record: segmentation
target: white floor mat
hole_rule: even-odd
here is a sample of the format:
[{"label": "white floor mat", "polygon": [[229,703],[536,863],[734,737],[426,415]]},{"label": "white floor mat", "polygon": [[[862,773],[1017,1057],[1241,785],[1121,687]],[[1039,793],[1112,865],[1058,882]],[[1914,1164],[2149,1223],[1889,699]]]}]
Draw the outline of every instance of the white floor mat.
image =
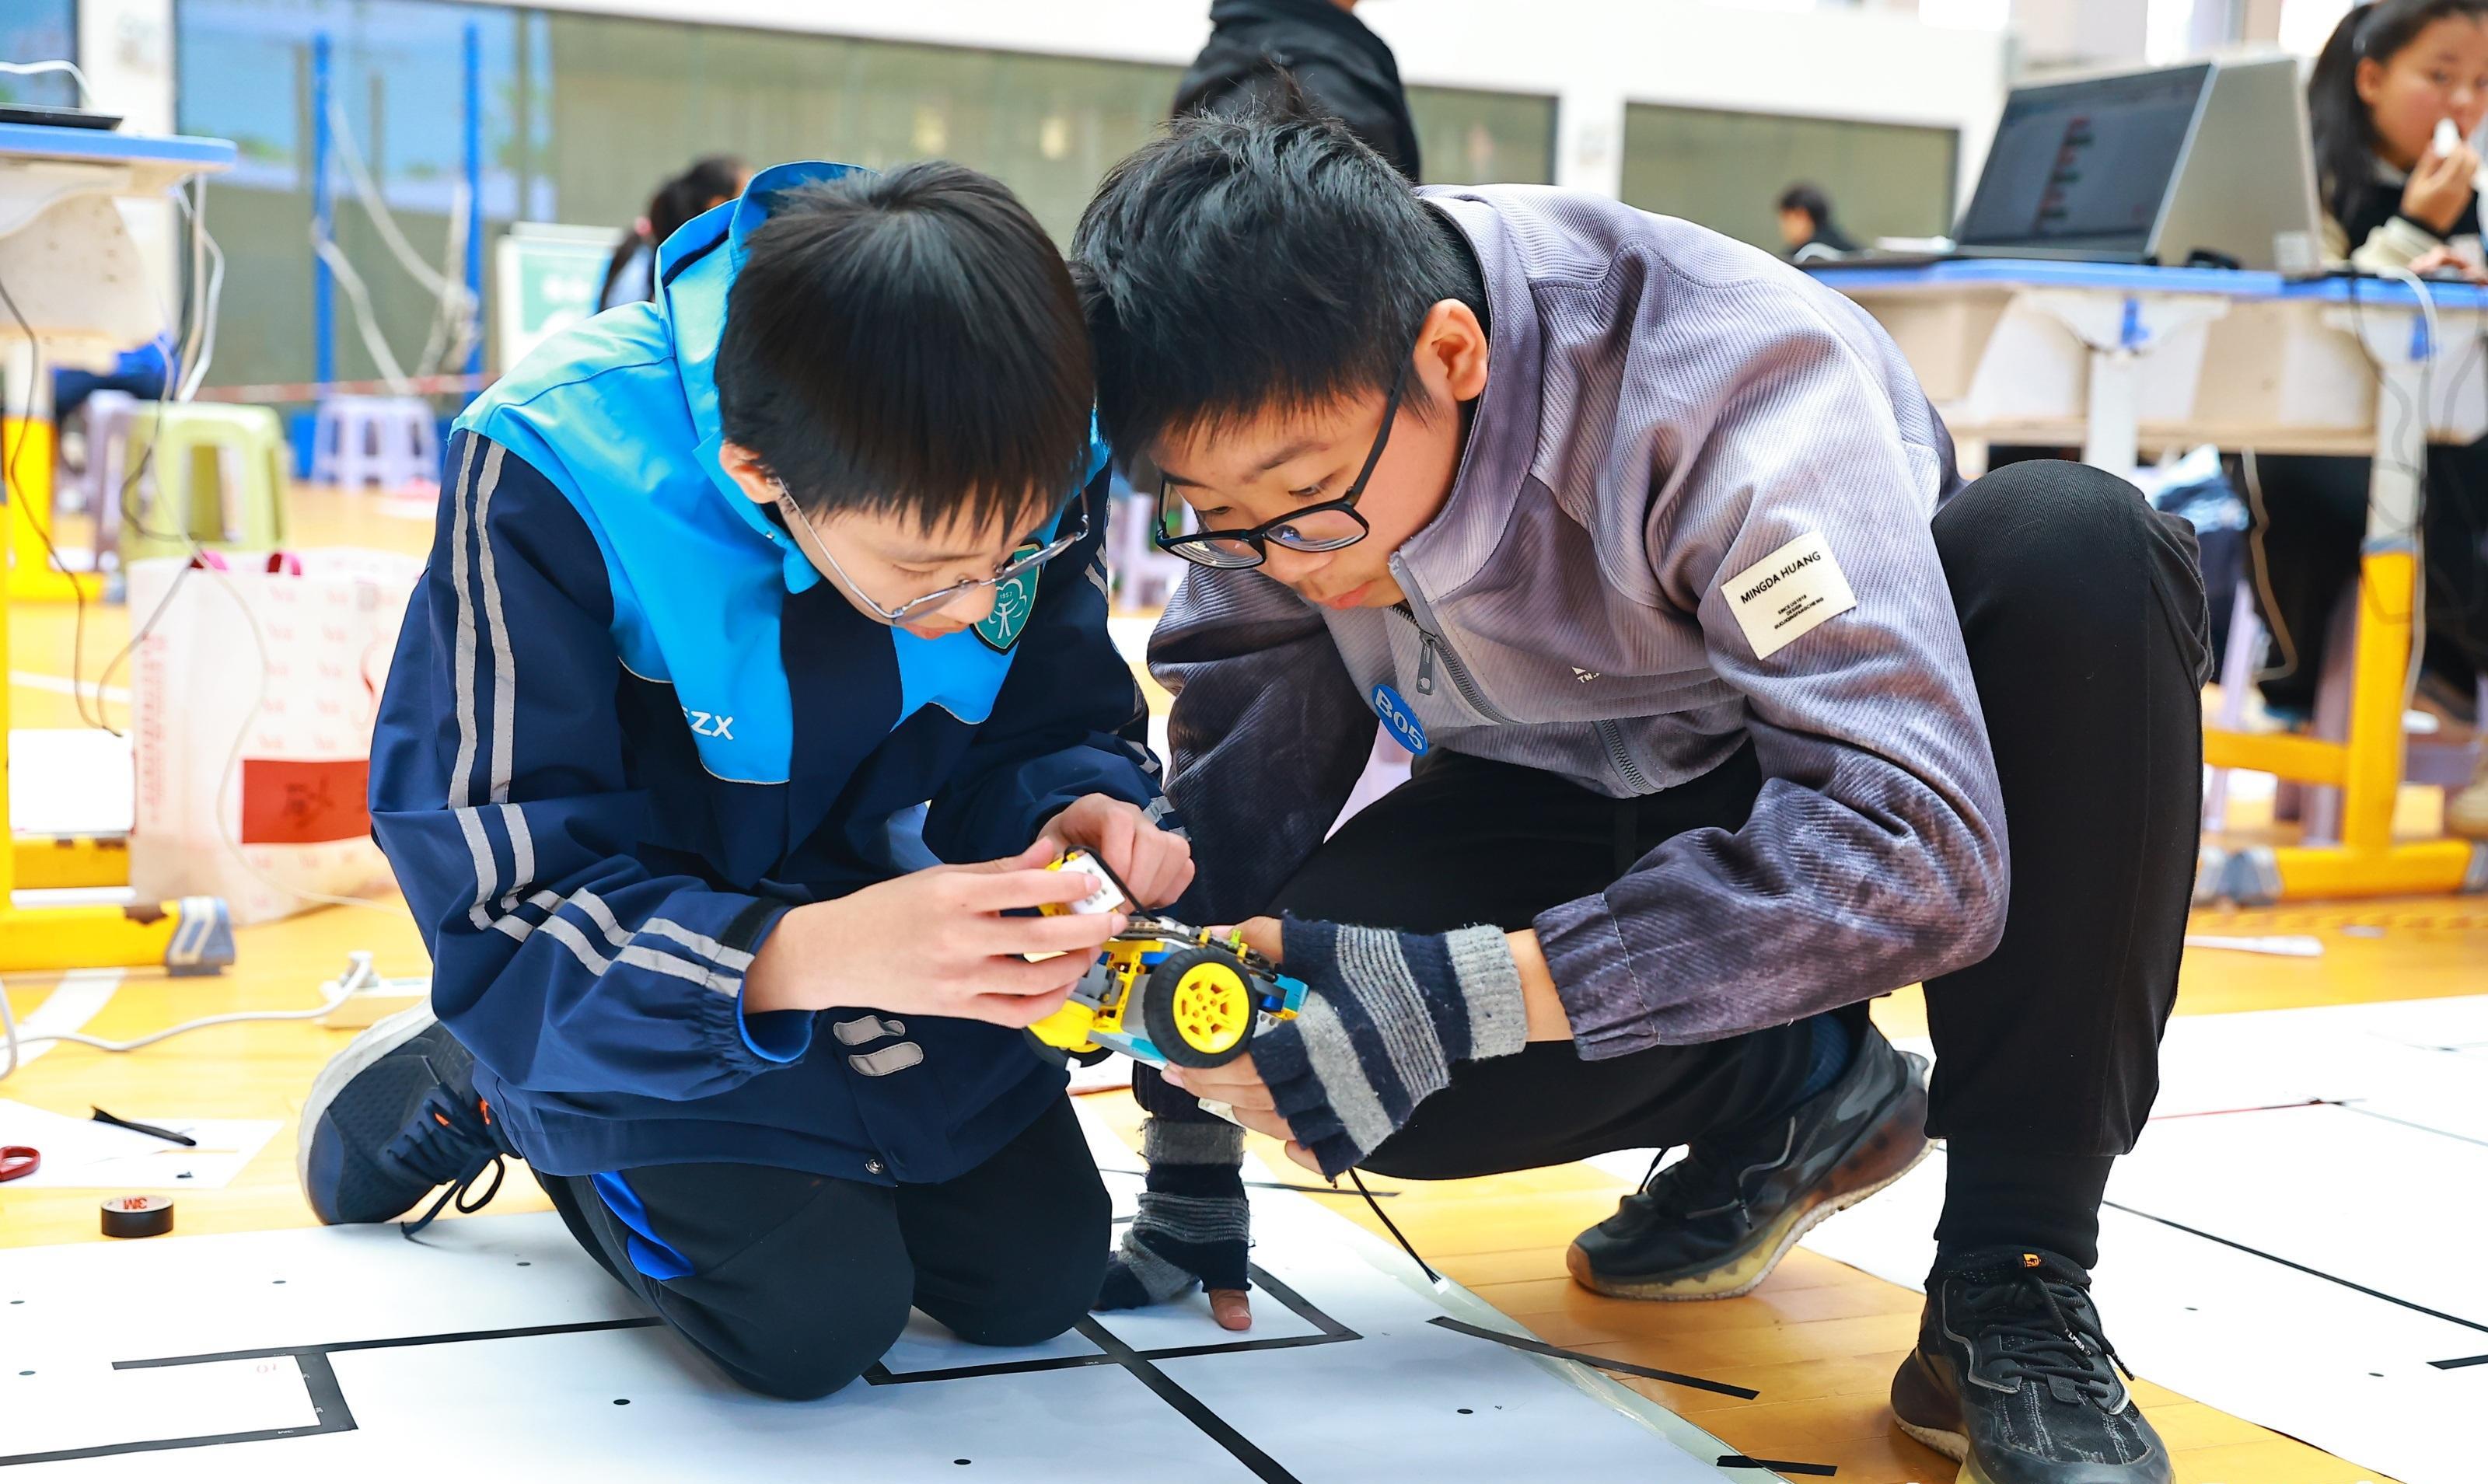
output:
[{"label": "white floor mat", "polygon": [[[966,1346],[921,1318],[873,1373],[834,1396],[808,1405],[768,1401],[736,1390],[591,1262],[549,1214],[443,1220],[411,1244],[387,1225],[17,1249],[0,1267],[0,1456],[14,1479],[142,1479],[205,1467],[216,1477],[395,1478],[421,1458],[473,1477],[667,1480],[753,1474],[859,1479],[1417,1481],[1595,1478],[1679,1481],[1770,1478],[1763,1470],[1715,1463],[1732,1450],[1599,1374],[1439,1323],[1511,1332],[1513,1326],[1461,1289],[1430,1290],[1398,1252],[1299,1193],[1256,1189],[1256,1327],[1242,1337],[1216,1329],[1202,1298],[1144,1313],[1096,1316],[1050,1345],[1007,1352]],[[1104,1165],[1134,1168],[1136,1157],[1092,1130]],[[1138,1179],[1110,1173],[1119,1214],[1129,1214]]]},{"label": "white floor mat", "polygon": [[[2414,1484],[2475,1484],[2482,1476],[2476,1420],[2488,1407],[2488,1268],[2478,1260],[2488,1223],[2488,996],[2176,1019],[2167,1031],[2156,1115],[2135,1154],[2118,1162],[2104,1214],[2096,1290],[2109,1337],[2138,1376]],[[1937,1156],[1891,1190],[1818,1227],[1806,1246],[1897,1282],[1918,1288],[1932,1260],[1945,1167]]]}]

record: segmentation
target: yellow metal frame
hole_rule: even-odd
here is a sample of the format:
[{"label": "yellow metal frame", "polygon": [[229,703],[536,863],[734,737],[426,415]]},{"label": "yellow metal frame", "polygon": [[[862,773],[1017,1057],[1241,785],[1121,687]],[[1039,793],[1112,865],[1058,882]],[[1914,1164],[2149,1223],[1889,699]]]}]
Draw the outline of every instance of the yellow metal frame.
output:
[{"label": "yellow metal frame", "polygon": [[[2224,896],[2251,905],[2275,900],[2430,894],[2488,888],[2488,848],[2458,839],[2395,841],[2392,828],[2405,760],[2404,724],[2419,583],[2417,531],[2422,505],[2427,428],[2411,410],[2431,408],[2429,373],[2440,352],[2438,317],[2421,303],[2403,313],[2371,316],[2357,308],[2327,313],[2326,323],[2358,339],[2376,375],[2375,445],[2356,602],[2353,679],[2346,741],[2250,736],[2207,728],[2204,760],[2212,766],[2259,770],[2301,783],[2338,788],[2343,794],[2339,844],[2244,849],[2233,854],[2206,846],[2199,862],[2197,898]],[[2481,323],[2466,322],[2465,337],[2482,333]]]},{"label": "yellow metal frame", "polygon": [[2347,742],[2332,742],[2299,736],[2244,734],[2207,727],[2204,757],[2209,766],[2260,770],[2305,784],[2337,787],[2344,792],[2339,845],[2278,847],[2269,852],[2282,899],[2296,899],[2447,893],[2463,888],[2473,860],[2473,844],[2456,838],[2395,842],[2391,832],[2404,761],[2404,706],[2413,634],[2412,612],[2417,590],[2415,552],[2399,549],[2370,549],[2362,556],[2358,598],[2354,679]]},{"label": "yellow metal frame", "polygon": [[[76,836],[17,835],[14,838],[14,888],[46,889],[126,886],[130,882],[127,835]],[[5,819],[5,809],[0,809],[0,819]]]},{"label": "yellow metal frame", "polygon": [[10,492],[5,547],[14,569],[8,592],[14,601],[71,602],[99,600],[103,592],[99,574],[65,572],[51,564],[42,529],[37,528],[35,511],[51,511],[55,429],[44,420],[9,417],[0,426],[0,461],[15,469],[18,489]]},{"label": "yellow metal frame", "polygon": [[[99,907],[17,908],[12,895],[18,886],[109,885],[127,882],[126,841],[87,840],[18,839],[9,828],[6,740],[10,715],[10,686],[0,683],[0,838],[10,847],[0,851],[0,972],[69,970],[81,967],[163,965],[184,916],[182,902]],[[0,543],[0,658],[9,653],[9,604],[21,597],[70,597],[69,583],[86,574],[64,574],[52,567],[25,514],[40,494],[47,507],[51,465],[51,432],[47,424],[11,418],[0,432],[0,469],[10,455],[24,456],[14,487],[0,483],[0,517],[9,522],[8,540]],[[116,879],[110,868],[116,854],[121,865]]]}]

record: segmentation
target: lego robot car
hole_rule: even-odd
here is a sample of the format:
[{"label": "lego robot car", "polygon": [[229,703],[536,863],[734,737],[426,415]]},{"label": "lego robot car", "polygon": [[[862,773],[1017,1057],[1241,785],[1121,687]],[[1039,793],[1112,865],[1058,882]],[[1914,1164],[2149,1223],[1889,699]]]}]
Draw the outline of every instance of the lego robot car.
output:
[{"label": "lego robot car", "polygon": [[[1135,914],[1125,932],[1107,940],[1061,1008],[1029,1027],[1031,1039],[1042,1054],[1091,1062],[1116,1050],[1153,1064],[1203,1068],[1222,1065],[1245,1053],[1258,1029],[1297,1014],[1306,988],[1231,934],[1226,938],[1166,919]],[[1111,886],[1065,910],[1077,912],[1119,910],[1130,899],[1102,865],[1074,851],[1055,867],[1091,871]]]}]

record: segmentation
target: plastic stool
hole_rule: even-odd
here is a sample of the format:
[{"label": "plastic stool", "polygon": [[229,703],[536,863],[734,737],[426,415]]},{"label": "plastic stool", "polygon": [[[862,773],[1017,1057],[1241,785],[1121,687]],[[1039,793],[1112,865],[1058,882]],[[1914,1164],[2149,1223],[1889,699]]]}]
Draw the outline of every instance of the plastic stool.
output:
[{"label": "plastic stool", "polygon": [[[118,515],[122,565],[150,557],[190,555],[190,543],[266,550],[282,546],[285,536],[285,455],[280,420],[271,408],[240,405],[143,403],[130,410],[119,456],[131,470],[144,465],[131,507]],[[115,500],[127,474],[115,474],[112,493]],[[212,479],[213,501],[201,497]]]},{"label": "plastic stool", "polygon": [[370,484],[392,490],[413,481],[437,480],[439,471],[440,446],[434,411],[425,400],[410,397],[334,396],[320,402],[313,436],[312,480],[354,490]]},{"label": "plastic stool", "polygon": [[1116,604],[1125,609],[1163,607],[1171,599],[1190,563],[1157,548],[1151,537],[1151,503],[1144,497],[1120,495],[1112,501],[1107,546],[1110,581]]},{"label": "plastic stool", "polygon": [[128,475],[128,430],[142,400],[127,392],[106,389],[91,392],[83,407],[87,458],[79,486],[83,509],[98,519],[98,532],[107,540],[118,530],[121,496]]}]

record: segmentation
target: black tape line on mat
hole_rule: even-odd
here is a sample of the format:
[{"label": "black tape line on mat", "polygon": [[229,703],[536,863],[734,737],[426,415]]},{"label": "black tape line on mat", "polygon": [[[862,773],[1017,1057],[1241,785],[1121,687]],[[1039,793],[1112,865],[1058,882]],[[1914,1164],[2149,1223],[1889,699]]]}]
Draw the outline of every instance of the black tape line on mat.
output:
[{"label": "black tape line on mat", "polygon": [[2488,1141],[2461,1134],[2391,1115],[2345,1102],[2335,1105],[2349,1111],[2414,1130],[2481,1146],[2488,1147]]},{"label": "black tape line on mat", "polygon": [[1266,1484],[1300,1484],[1299,1480],[1204,1403],[1090,1316],[1084,1316],[1075,1328],[1214,1442],[1223,1447]]},{"label": "black tape line on mat", "polygon": [[509,1329],[452,1332],[296,1346],[283,1346],[189,1356],[113,1361],[114,1370],[156,1368],[292,1355],[299,1358],[316,1354],[323,1356],[357,1351],[464,1343],[656,1327],[664,1323],[660,1317],[641,1317]]},{"label": "black tape line on mat", "polygon": [[[1252,1283],[1318,1331],[1311,1334],[1229,1339],[1194,1345],[1136,1352],[1141,1358],[1150,1361],[1295,1348],[1357,1340],[1363,1337],[1256,1264],[1247,1264]],[[1123,1363],[1122,1355],[1101,1348],[1098,1354],[1045,1358],[927,1370],[893,1372],[878,1361],[863,1374],[868,1384],[876,1386],[980,1378]]]},{"label": "black tape line on mat", "polygon": [[1432,1325],[1517,1349],[1575,1362],[1610,1372],[1665,1382],[1750,1401],[1760,1394],[1754,1389],[1562,1348],[1529,1337],[1511,1334],[1472,1325],[1448,1317],[1438,1316],[1428,1321]]},{"label": "black tape line on mat", "polygon": [[2218,1244],[2407,1309],[2483,1333],[2488,1333],[2488,1324],[2467,1319],[2415,1302],[2224,1237],[2163,1217],[2109,1200],[2103,1205]]},{"label": "black tape line on mat", "polygon": [[1753,1458],[1739,1454],[1721,1455],[1715,1462],[1715,1467],[1726,1469],[1761,1469],[1780,1473],[1828,1477],[1836,1475],[1837,1466]]},{"label": "black tape line on mat", "polygon": [[0,1455],[0,1468],[88,1459],[136,1453],[177,1450],[353,1431],[358,1427],[329,1360],[330,1355],[353,1351],[411,1347],[653,1327],[663,1321],[650,1317],[503,1330],[445,1333],[113,1361],[112,1370],[166,1368],[292,1356],[297,1364],[319,1421],[309,1426],[171,1439],[146,1440],[33,1454]]}]

